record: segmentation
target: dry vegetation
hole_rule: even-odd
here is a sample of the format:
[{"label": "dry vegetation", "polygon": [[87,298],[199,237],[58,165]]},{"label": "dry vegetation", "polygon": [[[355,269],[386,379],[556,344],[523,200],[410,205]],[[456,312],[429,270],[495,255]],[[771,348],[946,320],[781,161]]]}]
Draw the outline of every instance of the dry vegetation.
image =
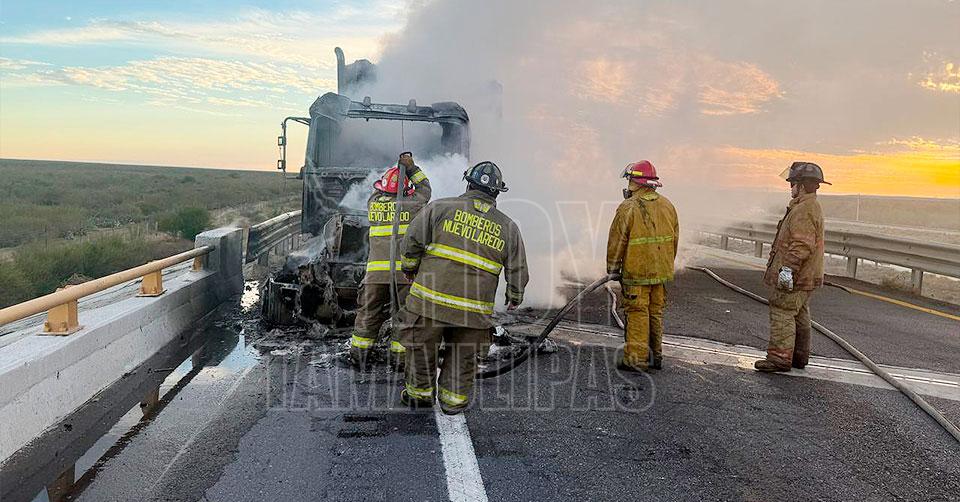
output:
[{"label": "dry vegetation", "polygon": [[120,227],[131,223],[154,222],[170,217],[179,209],[189,207],[206,209],[211,211],[294,195],[300,192],[300,182],[285,180],[277,173],[221,170],[40,161],[0,160],[0,248],[13,247],[33,241],[76,238],[97,229]]},{"label": "dry vegetation", "polygon": [[205,228],[222,224],[258,221],[299,207],[300,182],[285,180],[276,173],[179,168],[37,161],[0,160],[0,249],[0,307],[48,293],[68,281],[102,276],[192,247],[192,236]]}]

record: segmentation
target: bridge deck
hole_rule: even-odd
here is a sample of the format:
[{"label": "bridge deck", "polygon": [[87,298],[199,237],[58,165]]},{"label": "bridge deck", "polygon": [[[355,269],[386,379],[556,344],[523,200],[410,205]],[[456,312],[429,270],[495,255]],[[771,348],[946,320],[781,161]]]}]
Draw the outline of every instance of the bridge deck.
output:
[{"label": "bridge deck", "polygon": [[[410,412],[397,403],[398,376],[383,368],[361,375],[338,362],[339,343],[288,339],[275,332],[252,350],[258,327],[249,313],[230,315],[208,329],[206,342],[220,348],[171,372],[161,394],[169,396],[158,414],[125,438],[109,434],[77,464],[77,478],[82,478],[80,500],[465,500],[464,493],[492,500],[569,499],[765,500],[780,499],[950,499],[960,492],[960,446],[906,398],[875,380],[830,341],[815,334],[813,364],[803,377],[759,374],[743,366],[766,345],[766,308],[730,291],[698,272],[684,271],[671,289],[667,318],[666,368],[648,377],[613,372],[617,341],[607,328],[606,295],[595,295],[579,313],[581,324],[566,322],[557,336],[562,350],[533,360],[510,374],[478,385],[477,405],[460,424],[430,412]],[[960,322],[826,287],[814,296],[813,316],[875,359],[908,378],[951,420],[960,421]],[[718,272],[746,288],[761,292],[756,271],[727,261]],[[135,423],[140,410],[134,409],[120,422]],[[538,330],[523,319],[513,329]]]}]

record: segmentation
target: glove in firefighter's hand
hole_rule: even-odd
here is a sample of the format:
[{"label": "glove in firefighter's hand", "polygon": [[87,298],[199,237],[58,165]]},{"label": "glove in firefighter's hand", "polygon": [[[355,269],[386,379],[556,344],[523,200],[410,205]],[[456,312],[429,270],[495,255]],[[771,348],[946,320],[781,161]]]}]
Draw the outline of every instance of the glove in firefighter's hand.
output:
[{"label": "glove in firefighter's hand", "polygon": [[414,273],[403,271],[403,275],[407,281],[413,282],[415,279],[416,274]]},{"label": "glove in firefighter's hand", "polygon": [[778,274],[777,288],[783,290],[788,291],[792,291],[794,286],[793,275],[792,271],[789,267],[783,266],[780,270]]},{"label": "glove in firefighter's hand", "polygon": [[404,154],[399,157],[398,163],[404,167],[407,175],[412,175],[415,168],[414,160],[411,154]]}]

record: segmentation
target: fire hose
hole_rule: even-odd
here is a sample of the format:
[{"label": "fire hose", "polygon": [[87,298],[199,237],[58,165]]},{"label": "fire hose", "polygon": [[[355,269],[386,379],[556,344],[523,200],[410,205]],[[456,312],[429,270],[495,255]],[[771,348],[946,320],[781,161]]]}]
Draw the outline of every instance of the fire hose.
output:
[{"label": "fire hose", "polygon": [[[905,395],[939,424],[945,430],[960,443],[960,429],[951,422],[907,385],[895,378],[879,366],[868,357],[840,336],[815,321],[810,321],[814,328],[821,333],[835,342],[866,366],[878,376]],[[769,304],[768,300],[760,296],[723,279],[706,267],[690,267],[706,274],[725,286],[739,293],[764,304]]]},{"label": "fire hose", "polygon": [[477,372],[477,378],[483,379],[496,377],[511,371],[526,361],[537,349],[555,328],[566,314],[587,295],[609,282],[618,279],[618,276],[614,274],[608,274],[598,279],[584,288],[558,312],[541,332],[539,336],[522,349],[522,351],[500,366],[493,368],[485,369]]},{"label": "fire hose", "polygon": [[396,314],[400,307],[396,265],[397,253],[397,239],[399,231],[402,201],[405,195],[406,187],[406,166],[398,162],[398,184],[392,229],[390,239],[390,265],[389,263],[390,279],[391,315],[395,318]]},{"label": "fire hose", "polygon": [[[895,378],[847,341],[832,331],[815,321],[810,321],[815,329],[839,345],[877,375],[912,401],[938,423],[944,429],[960,443],[960,429],[951,422],[907,385]],[[606,284],[617,279],[617,275],[609,274],[595,281],[582,290],[561,309],[551,320],[536,339],[527,345],[521,353],[499,367],[478,371],[477,378],[483,379],[496,377],[513,370],[527,360],[532,352],[546,339],[572,307],[580,302],[584,297],[602,286],[607,285],[607,292],[614,301],[616,296],[612,289]],[[725,286],[748,297],[764,304],[769,304],[768,300],[758,295],[727,281],[705,267],[690,267],[694,269],[703,272]],[[616,302],[612,301],[611,308],[613,316],[619,326],[624,329],[624,324],[616,310]]]}]

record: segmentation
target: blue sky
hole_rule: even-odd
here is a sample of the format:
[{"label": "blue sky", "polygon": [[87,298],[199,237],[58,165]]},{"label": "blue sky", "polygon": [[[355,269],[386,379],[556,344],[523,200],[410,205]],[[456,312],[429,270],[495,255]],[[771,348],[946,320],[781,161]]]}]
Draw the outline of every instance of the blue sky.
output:
[{"label": "blue sky", "polygon": [[[251,150],[248,144],[274,144],[277,125],[284,115],[303,114],[313,99],[335,86],[334,46],[343,45],[351,57],[375,57],[382,37],[402,24],[403,4],[383,0],[315,2],[285,0],[273,2],[66,2],[3,2],[0,19],[0,157],[63,159],[269,169],[273,153],[268,149]],[[210,146],[237,142],[236,154],[225,156],[223,150]]]}]

